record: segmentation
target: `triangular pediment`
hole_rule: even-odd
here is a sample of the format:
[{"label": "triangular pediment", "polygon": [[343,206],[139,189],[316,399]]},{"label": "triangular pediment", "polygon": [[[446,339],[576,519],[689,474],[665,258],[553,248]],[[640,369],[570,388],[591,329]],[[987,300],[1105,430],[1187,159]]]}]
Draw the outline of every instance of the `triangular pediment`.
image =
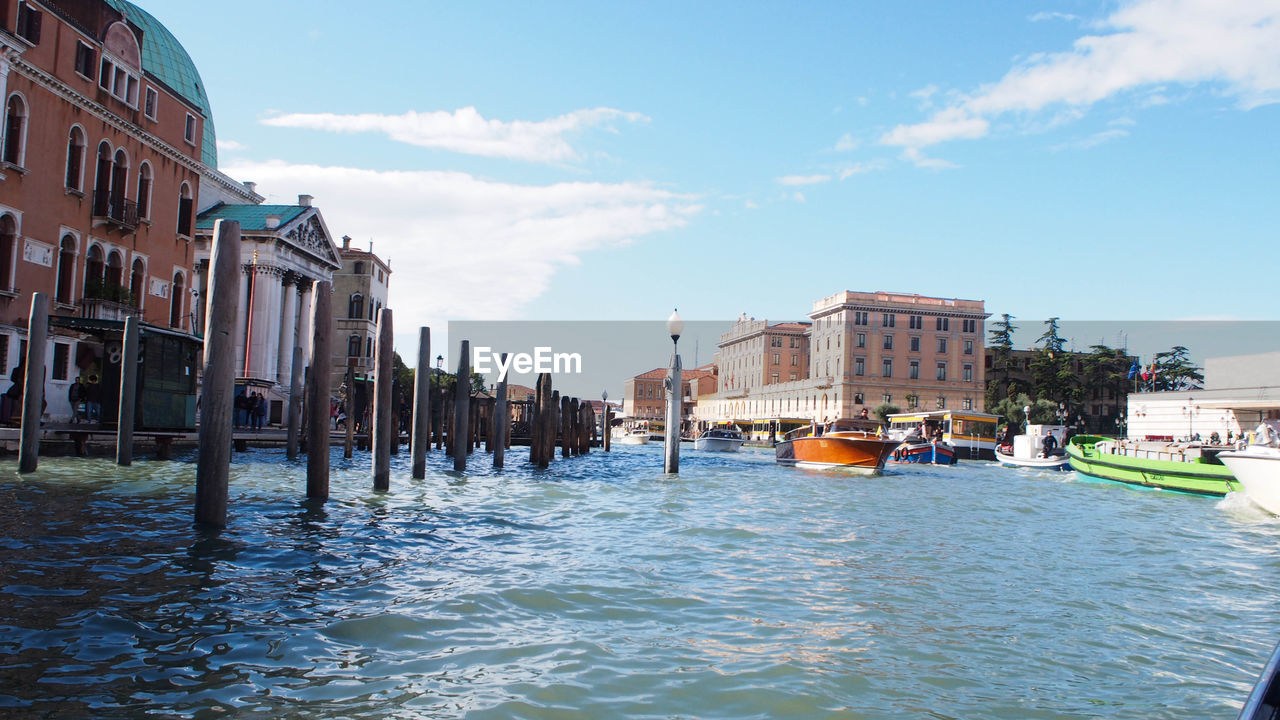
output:
[{"label": "triangular pediment", "polygon": [[337,248],[318,210],[314,210],[304,215],[285,231],[284,238],[299,249],[326,261],[335,268],[341,267]]}]

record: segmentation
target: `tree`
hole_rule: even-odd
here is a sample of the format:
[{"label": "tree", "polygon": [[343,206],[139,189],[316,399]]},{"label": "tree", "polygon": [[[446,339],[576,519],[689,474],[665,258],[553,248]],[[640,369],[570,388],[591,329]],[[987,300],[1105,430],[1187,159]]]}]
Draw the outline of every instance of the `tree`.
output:
[{"label": "tree", "polygon": [[883,403],[872,409],[872,414],[884,423],[889,423],[888,415],[900,413],[900,407],[887,403]]},{"label": "tree", "polygon": [[1037,341],[1042,346],[1036,350],[1032,363],[1032,380],[1037,396],[1055,403],[1064,403],[1076,399],[1073,392],[1076,381],[1071,365],[1071,359],[1063,350],[1066,341],[1058,334],[1058,317],[1053,317],[1045,321],[1048,328]]},{"label": "tree", "polygon": [[1083,382],[1078,397],[1080,404],[1093,400],[1102,400],[1110,397],[1117,400],[1117,413],[1119,412],[1120,400],[1125,397],[1129,389],[1129,372],[1133,362],[1122,349],[1114,349],[1102,344],[1091,346],[1090,353],[1083,359]]},{"label": "tree", "polygon": [[1177,345],[1167,351],[1158,353],[1154,356],[1155,374],[1151,381],[1153,391],[1171,391],[1201,389],[1203,381],[1202,369],[1190,362],[1189,350],[1184,346]]},{"label": "tree", "polygon": [[992,413],[999,415],[1007,422],[1012,424],[1016,427],[1022,425],[1026,420],[1025,407],[1031,406],[1031,424],[1054,424],[1057,420],[1056,412],[1058,408],[1057,404],[1049,400],[1040,399],[1033,402],[1024,392],[1012,397],[1007,397],[988,410]]},{"label": "tree", "polygon": [[993,352],[992,376],[989,378],[986,391],[987,407],[992,406],[1000,400],[1008,397],[1010,393],[1010,366],[1013,347],[1013,334],[1017,327],[1011,323],[1015,316],[1006,313],[1001,316],[1001,320],[995,322],[989,332],[991,336],[989,346]]}]

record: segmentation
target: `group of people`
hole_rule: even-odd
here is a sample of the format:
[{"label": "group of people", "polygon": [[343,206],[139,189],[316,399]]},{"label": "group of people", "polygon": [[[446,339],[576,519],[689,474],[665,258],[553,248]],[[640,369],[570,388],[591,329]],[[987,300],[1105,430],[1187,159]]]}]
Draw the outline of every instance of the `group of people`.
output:
[{"label": "group of people", "polygon": [[72,409],[72,423],[89,422],[101,422],[101,389],[99,383],[86,383],[78,376],[68,389],[68,400]]},{"label": "group of people", "polygon": [[259,392],[255,391],[247,394],[242,389],[236,393],[234,405],[235,412],[234,414],[236,427],[247,427],[255,431],[262,429],[267,405],[265,397]]}]

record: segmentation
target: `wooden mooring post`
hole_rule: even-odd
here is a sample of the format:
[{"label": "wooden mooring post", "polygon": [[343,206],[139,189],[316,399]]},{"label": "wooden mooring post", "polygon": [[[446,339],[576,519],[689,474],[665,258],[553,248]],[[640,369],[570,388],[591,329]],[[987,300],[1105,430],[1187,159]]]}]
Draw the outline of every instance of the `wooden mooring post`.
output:
[{"label": "wooden mooring post", "polygon": [[29,318],[27,351],[25,360],[19,455],[19,473],[33,473],[38,468],[38,461],[44,398],[44,386],[46,351],[48,332],[48,295],[36,291],[32,296]]},{"label": "wooden mooring post", "polygon": [[307,498],[326,501],[329,496],[330,418],[330,400],[329,385],[331,374],[332,285],[330,281],[320,281],[315,284],[311,326],[313,330],[310,381],[307,393],[308,452],[307,465]]},{"label": "wooden mooring post", "polygon": [[215,222],[211,251],[208,289],[206,293],[206,311],[207,325],[204,340],[204,365],[202,377],[201,422],[199,427],[195,519],[198,524],[216,528],[225,527],[226,519],[234,402],[235,328],[240,296],[240,225],[238,221],[220,219]]},{"label": "wooden mooring post", "polygon": [[[505,450],[510,434],[510,425],[508,401],[508,390],[506,377],[504,375],[496,385],[493,424],[491,432],[493,452],[493,467],[502,469],[504,462]],[[500,359],[503,366],[507,366],[508,353],[502,353]]]},{"label": "wooden mooring post", "polygon": [[299,345],[295,345],[292,352],[290,379],[290,389],[287,422],[286,453],[288,460],[293,461],[297,460],[302,421],[304,374],[303,348]]},{"label": "wooden mooring post", "polygon": [[414,405],[411,441],[412,467],[411,476],[415,479],[425,479],[426,457],[431,441],[430,432],[431,404],[430,331],[429,327],[420,327],[420,334],[417,367],[415,371]]},{"label": "wooden mooring post", "polygon": [[377,331],[375,394],[372,447],[373,463],[373,482],[375,490],[384,491],[389,489],[392,419],[394,415],[392,386],[394,382],[393,371],[393,317],[391,308],[382,307],[379,312]]},{"label": "wooden mooring post", "polygon": [[135,412],[136,408],[138,361],[140,338],[139,318],[133,315],[126,317],[122,340],[120,395],[118,411],[116,461],[119,466],[130,466],[132,462]]},{"label": "wooden mooring post", "polygon": [[470,348],[468,340],[461,340],[455,387],[453,430],[451,438],[455,471],[465,471],[468,453],[470,452],[470,359]]}]

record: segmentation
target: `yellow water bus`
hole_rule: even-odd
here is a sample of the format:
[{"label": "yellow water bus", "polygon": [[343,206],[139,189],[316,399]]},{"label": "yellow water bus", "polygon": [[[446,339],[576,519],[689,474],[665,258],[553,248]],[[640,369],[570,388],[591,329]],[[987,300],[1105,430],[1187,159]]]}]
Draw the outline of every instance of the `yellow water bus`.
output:
[{"label": "yellow water bus", "polygon": [[890,424],[889,432],[891,436],[900,439],[923,427],[925,437],[931,437],[940,429],[944,441],[954,446],[958,459],[995,459],[996,435],[999,416],[982,412],[957,410],[937,410],[933,411],[920,411],[892,414],[888,416]]}]

